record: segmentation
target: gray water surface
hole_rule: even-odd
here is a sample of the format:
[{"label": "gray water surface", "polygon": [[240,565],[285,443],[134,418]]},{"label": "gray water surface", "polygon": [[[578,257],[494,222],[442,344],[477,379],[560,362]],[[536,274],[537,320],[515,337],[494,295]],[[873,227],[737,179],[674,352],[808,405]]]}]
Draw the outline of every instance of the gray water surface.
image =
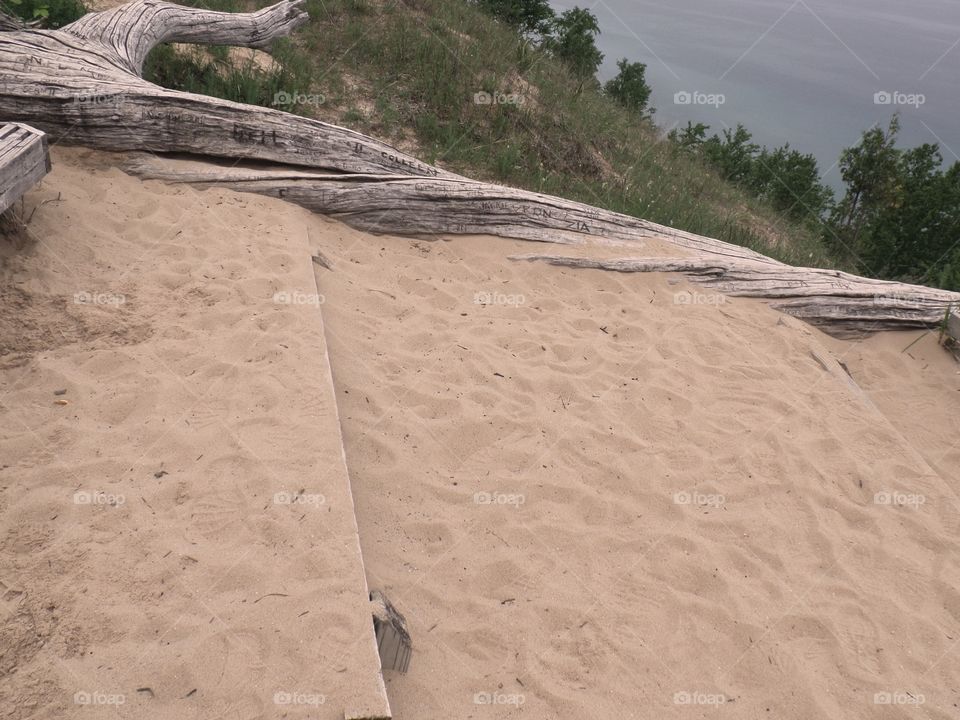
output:
[{"label": "gray water surface", "polygon": [[841,150],[857,142],[863,130],[879,123],[885,125],[896,110],[900,112],[902,124],[900,146],[909,147],[928,142],[939,143],[947,165],[960,159],[960,99],[956,80],[960,77],[960,1],[951,0],[602,0],[598,3],[551,0],[558,13],[575,5],[592,9],[603,30],[597,44],[606,55],[600,74],[602,81],[616,74],[616,60],[622,57],[646,63],[656,122],[666,131],[689,120],[711,125],[710,134],[742,122],[754,135],[754,141],[772,147],[789,142],[792,147],[817,156],[825,182],[837,188],[841,182],[836,164]]}]

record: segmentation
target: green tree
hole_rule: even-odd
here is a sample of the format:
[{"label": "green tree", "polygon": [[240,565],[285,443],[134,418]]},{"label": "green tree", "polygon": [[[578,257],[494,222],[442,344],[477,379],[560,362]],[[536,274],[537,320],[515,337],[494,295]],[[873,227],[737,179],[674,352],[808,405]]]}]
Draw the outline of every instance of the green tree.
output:
[{"label": "green tree", "polygon": [[551,34],[546,40],[546,46],[555,56],[564,62],[581,82],[594,77],[604,57],[596,46],[595,39],[600,31],[596,16],[589,10],[576,7],[563,13],[552,21]]},{"label": "green tree", "polygon": [[818,164],[814,156],[791,149],[789,143],[772,151],[764,147],[753,160],[751,173],[746,182],[750,190],[756,195],[770,202],[777,210],[785,212],[788,217],[797,221],[819,224],[830,205],[833,197],[832,189],[821,183]]},{"label": "green tree", "polygon": [[618,74],[606,83],[604,87],[606,93],[627,108],[642,114],[646,111],[651,89],[645,79],[646,64],[638,62],[631,63],[625,58],[618,61],[617,65],[619,70]]},{"label": "green tree", "polygon": [[900,152],[895,148],[896,137],[900,127],[898,116],[894,115],[886,130],[876,127],[864,132],[859,144],[842,152],[839,165],[842,178],[846,186],[845,194],[832,212],[825,239],[837,253],[849,260],[860,257],[863,251],[863,239],[864,231],[874,225],[881,212],[900,203],[899,170]]},{"label": "green tree", "polygon": [[709,126],[702,123],[694,124],[688,120],[687,126],[679,130],[675,128],[668,133],[668,140],[675,144],[678,149],[684,152],[691,153],[699,153],[706,138],[706,133],[709,129]]},{"label": "green tree", "polygon": [[552,24],[556,17],[547,0],[477,0],[478,6],[499,20],[515,29],[525,36],[538,36],[542,38],[550,33]]},{"label": "green tree", "polygon": [[759,146],[751,142],[752,135],[743,125],[738,124],[735,130],[723,129],[723,137],[715,135],[703,143],[703,153],[708,162],[714,166],[724,178],[737,183],[742,183],[748,179],[752,172],[754,157],[759,150]]},{"label": "green tree", "polygon": [[942,156],[937,145],[927,144],[905,150],[894,147],[900,125],[895,115],[886,130],[874,128],[865,132],[859,144],[844,151],[841,157],[841,170],[846,187],[844,196],[832,213],[825,237],[842,253],[861,262],[869,273],[878,277],[938,285],[950,289],[960,288],[960,162],[943,171]]},{"label": "green tree", "polygon": [[862,257],[873,273],[883,277],[927,283],[941,282],[945,264],[953,263],[952,252],[960,241],[960,172],[956,166],[944,174],[941,168],[942,158],[937,145],[925,144],[909,150],[901,151],[898,164],[897,192],[896,201],[881,210],[876,219],[863,233]]}]

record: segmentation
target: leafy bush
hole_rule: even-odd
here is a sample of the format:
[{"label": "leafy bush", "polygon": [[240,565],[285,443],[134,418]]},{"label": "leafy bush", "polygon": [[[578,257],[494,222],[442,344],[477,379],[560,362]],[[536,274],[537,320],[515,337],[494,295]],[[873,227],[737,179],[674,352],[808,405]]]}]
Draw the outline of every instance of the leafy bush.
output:
[{"label": "leafy bush", "polygon": [[547,0],[477,0],[477,5],[483,10],[525,36],[541,38],[549,35],[555,15]]},{"label": "leafy bush", "polygon": [[770,202],[774,207],[796,221],[819,224],[832,201],[833,191],[821,183],[817,161],[812,155],[793,150],[787,144],[770,152],[765,146],[753,160],[751,173],[746,185],[756,196]]},{"label": "leafy bush", "polygon": [[759,149],[759,146],[751,142],[752,136],[743,125],[738,124],[735,130],[723,129],[723,137],[715,135],[703,143],[702,151],[705,157],[720,173],[725,179],[738,183],[742,183],[748,180],[753,172],[754,157]]},{"label": "leafy bush", "polygon": [[645,78],[646,65],[639,62],[630,62],[625,58],[618,61],[618,74],[604,85],[605,92],[626,108],[642,114],[647,110],[647,104],[652,90],[647,84]]},{"label": "leafy bush", "polygon": [[39,25],[46,28],[57,29],[77,20],[89,11],[80,0],[5,0],[3,8],[11,14],[27,22],[33,23],[39,21]]},{"label": "leafy bush", "polygon": [[545,45],[553,55],[562,61],[581,82],[594,78],[604,56],[596,46],[595,39],[600,31],[596,16],[589,10],[576,7],[563,13],[553,20],[550,34],[545,40]]},{"label": "leafy bush", "polygon": [[706,138],[707,126],[701,123],[694,125],[689,121],[683,129],[670,131],[668,138],[679,152],[700,155],[726,179],[738,184],[755,197],[766,202],[794,222],[818,228],[825,214],[831,209],[833,194],[830,188],[821,183],[818,165],[814,156],[790,149],[789,143],[774,150],[751,143],[752,135],[740,124],[733,130],[724,130],[723,134]]},{"label": "leafy bush", "polygon": [[668,133],[668,140],[680,151],[690,154],[697,154],[701,152],[702,146],[706,139],[706,133],[710,127],[702,123],[693,124],[692,122],[688,121],[686,126],[680,130],[675,128]]}]

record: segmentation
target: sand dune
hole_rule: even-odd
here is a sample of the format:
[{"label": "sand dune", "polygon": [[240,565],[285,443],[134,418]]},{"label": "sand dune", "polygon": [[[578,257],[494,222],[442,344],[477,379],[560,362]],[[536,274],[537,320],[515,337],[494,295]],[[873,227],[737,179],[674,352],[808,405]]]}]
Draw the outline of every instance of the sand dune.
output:
[{"label": "sand dune", "polygon": [[4,353],[0,382],[3,468],[0,472],[0,593],[4,622],[0,658],[0,694],[4,717],[277,717],[343,718],[345,711],[380,712],[384,701],[320,317],[317,303],[275,302],[276,293],[316,297],[304,227],[282,204],[231,194],[141,184],[116,170],[94,169],[97,157],[75,151],[55,154],[53,175],[27,201],[62,198],[37,210],[26,246],[4,249]]},{"label": "sand dune", "polygon": [[[5,245],[2,319],[0,521],[3,634],[0,646],[0,704],[6,717],[342,717],[344,709],[375,706],[380,693],[363,595],[367,584],[383,589],[409,620],[415,649],[409,674],[385,673],[394,718],[416,718],[955,718],[960,710],[960,581],[956,470],[960,456],[960,374],[931,335],[901,353],[918,334],[885,334],[857,343],[834,340],[755,301],[718,297],[671,276],[572,270],[506,260],[536,246],[484,236],[433,241],[371,236],[268,198],[139,182],[109,167],[109,157],[71,150],[55,154],[55,171],[27,203],[63,196],[37,210],[26,246]],[[77,691],[125,695],[124,705],[77,706]],[[324,695],[325,703],[275,704],[276,692]],[[325,501],[276,504],[274,494],[299,492]],[[348,469],[367,578],[358,556]],[[316,249],[330,260],[331,270],[309,263]],[[74,493],[104,493],[77,505]]]},{"label": "sand dune", "polygon": [[[860,344],[833,340],[754,301],[716,297],[669,277],[578,271],[503,261],[532,246],[490,237],[431,242],[367,237],[319,219],[314,242],[337,261],[332,272],[317,268],[347,449],[370,581],[388,588],[411,617],[419,650],[410,677],[390,677],[388,687],[399,717],[506,717],[516,715],[541,718],[708,717],[717,710],[734,717],[905,717],[921,697],[924,717],[956,717],[960,683],[956,463],[960,426],[957,365],[929,338],[914,348],[921,359],[898,354],[917,334],[881,336]],[[827,354],[827,345],[865,383],[866,395],[822,368],[810,351]]]}]

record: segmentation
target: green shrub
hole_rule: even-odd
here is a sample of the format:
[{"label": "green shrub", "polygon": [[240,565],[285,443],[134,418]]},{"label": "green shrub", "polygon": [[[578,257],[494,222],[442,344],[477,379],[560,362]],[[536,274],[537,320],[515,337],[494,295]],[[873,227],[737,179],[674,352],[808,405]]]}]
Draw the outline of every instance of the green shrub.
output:
[{"label": "green shrub", "polygon": [[39,21],[40,26],[52,29],[57,29],[77,20],[88,12],[84,4],[78,0],[4,0],[2,8],[4,12],[30,23]]},{"label": "green shrub", "polygon": [[547,0],[476,0],[477,6],[497,19],[503,22],[523,35],[532,37],[541,38],[549,34],[555,15]]},{"label": "green shrub", "polygon": [[596,16],[589,10],[577,7],[563,13],[552,21],[550,32],[545,41],[545,46],[556,57],[568,66],[573,73],[581,82],[594,78],[604,57],[597,47],[595,40],[600,31]]},{"label": "green shrub", "polygon": [[641,114],[647,111],[647,104],[652,90],[647,84],[645,78],[646,65],[638,62],[631,63],[625,58],[617,62],[619,73],[605,84],[604,89],[607,94],[628,109]]}]

